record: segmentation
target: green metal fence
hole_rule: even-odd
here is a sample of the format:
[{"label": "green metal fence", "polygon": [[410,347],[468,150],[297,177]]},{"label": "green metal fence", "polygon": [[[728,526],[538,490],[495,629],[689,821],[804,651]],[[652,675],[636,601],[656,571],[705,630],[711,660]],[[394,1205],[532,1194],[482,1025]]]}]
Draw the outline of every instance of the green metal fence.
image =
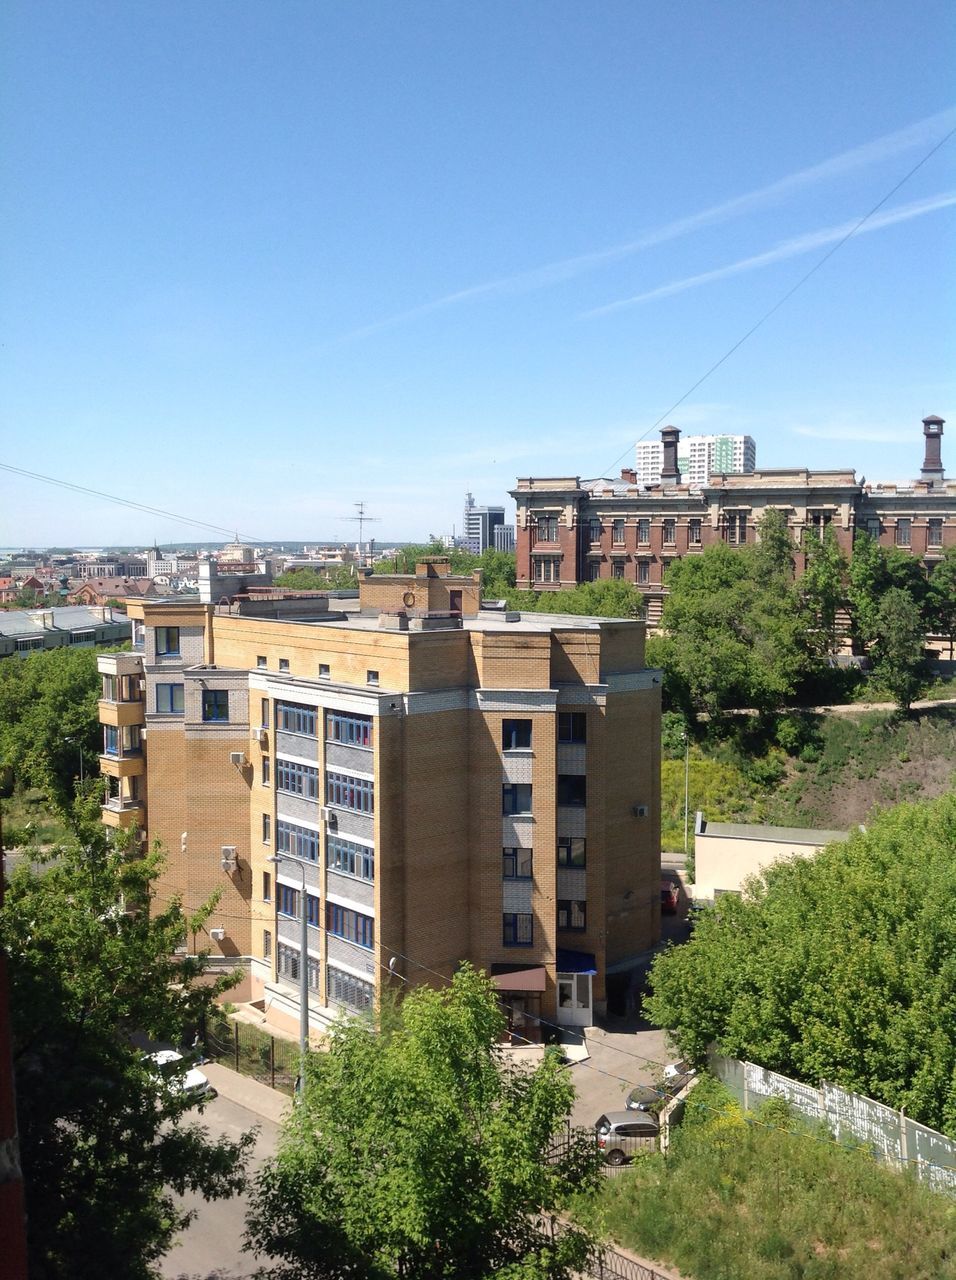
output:
[{"label": "green metal fence", "polygon": [[255,1026],[229,1017],[225,1014],[218,1014],[208,1020],[203,1037],[206,1056],[287,1094],[293,1094],[299,1067],[299,1051],[296,1043],[275,1037]]}]

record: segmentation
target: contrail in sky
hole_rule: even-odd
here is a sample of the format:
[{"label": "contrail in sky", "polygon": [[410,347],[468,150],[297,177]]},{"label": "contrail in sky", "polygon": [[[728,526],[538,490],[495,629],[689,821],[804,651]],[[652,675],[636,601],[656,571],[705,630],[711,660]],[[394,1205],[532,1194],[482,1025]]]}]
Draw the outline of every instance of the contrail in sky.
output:
[{"label": "contrail in sky", "polygon": [[636,254],[647,249],[766,206],[809,187],[879,163],[927,144],[945,133],[956,121],[956,111],[954,107],[789,175],[765,186],[650,230],[626,243],[568,258],[457,291],[353,330],[341,337],[339,341],[357,340],[374,333],[464,302],[537,290],[580,275],[590,270]]},{"label": "contrail in sky", "polygon": [[[684,278],[581,313],[582,318],[601,316],[651,300],[666,297],[722,279],[753,270],[824,247],[844,239],[854,230],[859,220],[855,219],[838,226],[819,230],[785,241],[771,249],[713,270]],[[904,205],[872,218],[858,229],[857,234],[864,234],[956,205],[956,192],[949,192]]]}]

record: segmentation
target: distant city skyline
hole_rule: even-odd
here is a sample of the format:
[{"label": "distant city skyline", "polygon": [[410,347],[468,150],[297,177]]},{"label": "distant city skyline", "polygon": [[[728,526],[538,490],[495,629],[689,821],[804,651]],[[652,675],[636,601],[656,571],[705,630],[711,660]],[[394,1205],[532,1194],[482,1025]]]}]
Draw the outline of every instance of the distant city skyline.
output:
[{"label": "distant city skyline", "polygon": [[956,141],[951,69],[956,48],[956,7],[932,0],[906,11],[883,0],[767,7],[755,23],[752,4],[641,6],[622,0],[584,9],[565,0],[370,3],[360,6],[186,4],[152,6],[10,0],[1,59],[8,182],[0,241],[3,463],[153,506],[153,516],[0,469],[0,542],[23,545],[188,543],[191,529],[158,513],[171,512],[256,540],[353,542],[352,503],[364,500],[384,541],[416,541],[457,528],[465,491],[513,516],[508,493],[520,475],[615,475],[666,422],[689,434],[752,435],[762,467],[852,468],[869,480],[912,480],[920,468],[919,422],[932,413],[948,420],[942,458],[956,474]]}]

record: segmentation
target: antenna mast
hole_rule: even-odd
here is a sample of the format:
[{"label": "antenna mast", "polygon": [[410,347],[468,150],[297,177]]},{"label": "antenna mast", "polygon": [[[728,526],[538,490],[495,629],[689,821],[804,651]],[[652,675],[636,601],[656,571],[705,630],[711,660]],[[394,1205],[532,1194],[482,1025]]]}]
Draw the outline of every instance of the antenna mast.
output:
[{"label": "antenna mast", "polygon": [[359,567],[363,567],[364,524],[372,522],[379,522],[379,518],[366,515],[366,505],[363,500],[353,504],[358,514],[343,518],[347,520],[358,524],[358,540],[356,546],[356,551],[359,562]]}]

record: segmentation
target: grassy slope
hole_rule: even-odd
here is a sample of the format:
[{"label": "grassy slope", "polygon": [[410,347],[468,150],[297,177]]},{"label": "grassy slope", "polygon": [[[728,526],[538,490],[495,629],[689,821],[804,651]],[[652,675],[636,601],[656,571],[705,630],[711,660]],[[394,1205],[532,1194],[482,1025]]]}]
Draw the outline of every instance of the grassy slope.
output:
[{"label": "grassy slope", "polygon": [[[743,722],[735,740],[694,746],[690,761],[690,810],[702,809],[710,821],[732,820],[843,829],[867,820],[875,810],[906,800],[935,797],[956,785],[956,707],[942,707],[915,713],[903,720],[885,712],[865,711],[789,718],[795,733],[789,752],[749,734]],[[681,849],[683,837],[684,759],[665,759],[662,766],[662,844],[665,849]]]},{"label": "grassy slope", "polygon": [[866,1152],[841,1148],[793,1118],[784,1104],[768,1103],[749,1124],[720,1085],[705,1079],[689,1100],[685,1121],[667,1160],[653,1154],[617,1176],[606,1179],[595,1198],[578,1203],[575,1211],[603,1236],[674,1267],[697,1280],[913,1280],[952,1280],[956,1275],[956,1203],[931,1192],[908,1177],[876,1164]]}]

